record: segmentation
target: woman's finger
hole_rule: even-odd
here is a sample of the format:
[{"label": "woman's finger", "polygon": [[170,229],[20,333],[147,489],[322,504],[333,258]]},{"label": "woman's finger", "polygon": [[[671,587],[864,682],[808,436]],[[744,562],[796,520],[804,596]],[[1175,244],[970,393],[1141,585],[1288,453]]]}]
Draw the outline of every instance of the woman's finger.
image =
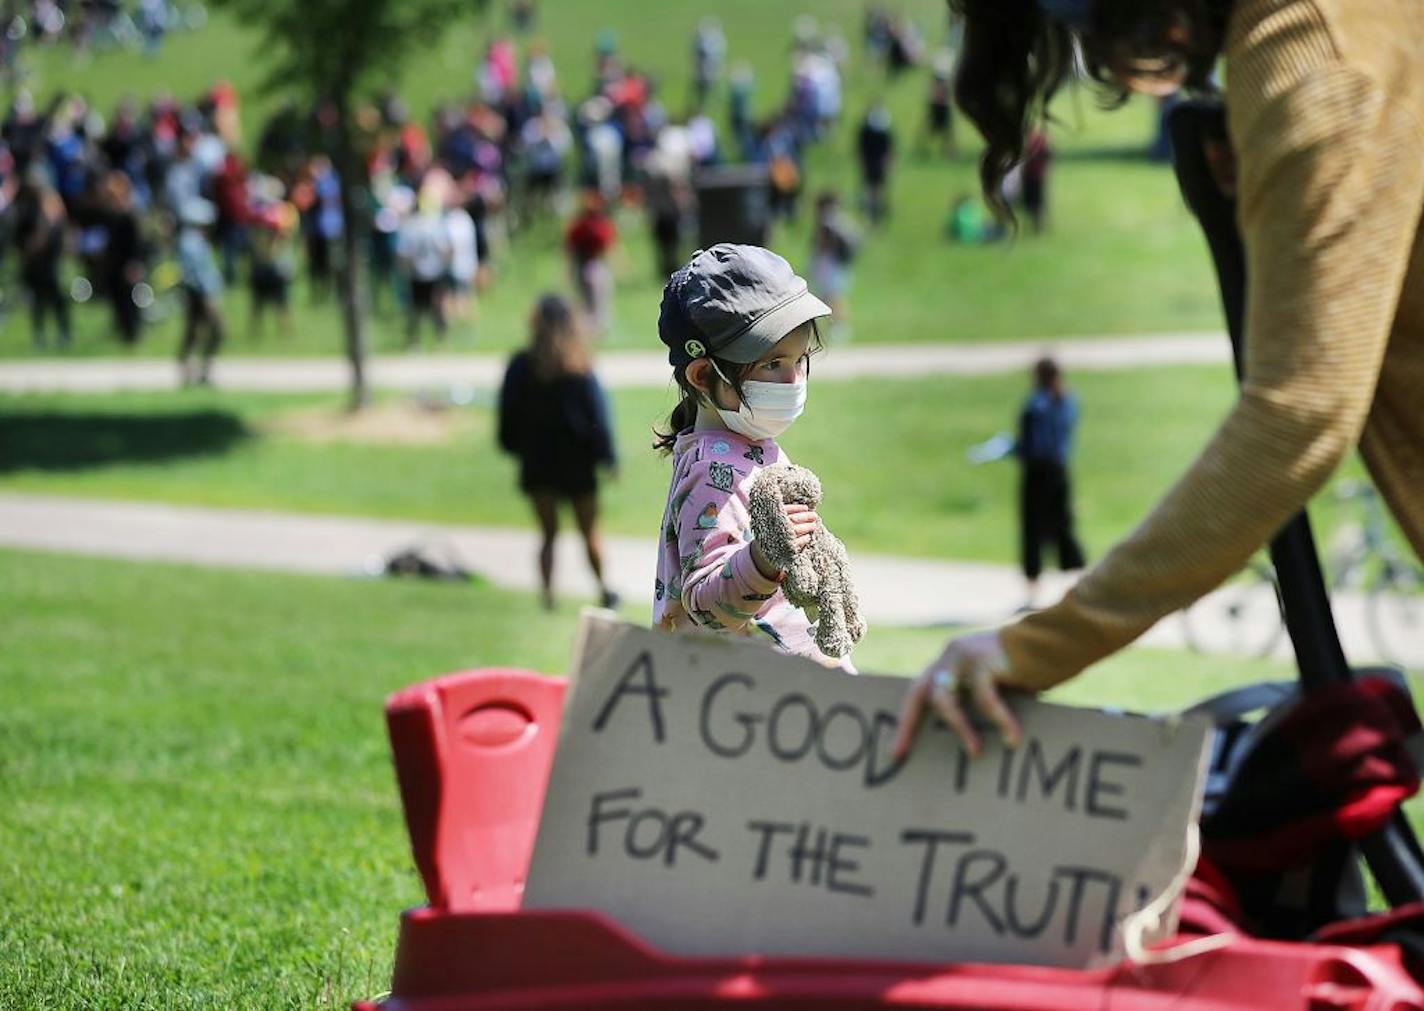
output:
[{"label": "woman's finger", "polygon": [[997,683],[990,672],[982,668],[970,679],[970,691],[975,704],[981,713],[1000,730],[1007,747],[1012,748],[1018,747],[1022,739],[1021,727],[1010,708],[999,693]]},{"label": "woman's finger", "polygon": [[902,700],[895,738],[892,747],[892,755],[895,760],[902,760],[908,752],[923,713],[931,684],[929,674],[923,674],[915,680],[905,694]]},{"label": "woman's finger", "polygon": [[811,507],[803,503],[788,503],[783,506],[785,514],[789,517],[794,519],[799,518],[800,514],[811,512]]},{"label": "woman's finger", "polygon": [[982,753],[982,743],[973,726],[962,704],[961,696],[951,681],[943,687],[936,685],[932,690],[929,697],[930,703],[942,720],[960,739],[965,749],[971,757],[976,758]]}]

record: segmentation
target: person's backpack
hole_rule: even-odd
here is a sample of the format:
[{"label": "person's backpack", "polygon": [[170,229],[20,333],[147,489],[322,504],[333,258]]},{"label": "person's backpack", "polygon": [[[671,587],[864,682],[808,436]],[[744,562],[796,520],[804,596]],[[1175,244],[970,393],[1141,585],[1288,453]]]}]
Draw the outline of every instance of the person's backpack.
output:
[{"label": "person's backpack", "polygon": [[381,574],[392,577],[410,577],[449,582],[472,582],[477,578],[463,563],[452,545],[447,543],[439,549],[430,544],[416,544],[398,550],[385,557]]}]

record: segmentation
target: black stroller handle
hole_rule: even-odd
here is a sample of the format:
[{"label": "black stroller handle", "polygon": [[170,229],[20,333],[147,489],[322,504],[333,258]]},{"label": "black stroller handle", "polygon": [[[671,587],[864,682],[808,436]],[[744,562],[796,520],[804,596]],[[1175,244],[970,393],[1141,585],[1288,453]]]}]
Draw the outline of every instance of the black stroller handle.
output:
[{"label": "black stroller handle", "polygon": [[[1229,160],[1224,108],[1218,102],[1198,101],[1181,103],[1169,113],[1168,126],[1177,178],[1186,202],[1203,229],[1215,267],[1238,380],[1244,365],[1246,286],[1246,256],[1236,221],[1234,199],[1224,192],[1212,170],[1209,149],[1216,144]],[[1285,524],[1271,541],[1270,554],[1276,573],[1284,621],[1293,647],[1304,691],[1354,679],[1340,641],[1307,512],[1303,509]],[[1389,826],[1359,844],[1361,852],[1389,902],[1395,906],[1424,899],[1424,855],[1404,815],[1397,809]]]},{"label": "black stroller handle", "polygon": [[[1227,145],[1224,111],[1218,103],[1195,102],[1179,104],[1170,114],[1169,127],[1177,175],[1185,200],[1203,228],[1215,266],[1238,382],[1244,366],[1244,330],[1246,295],[1246,269],[1244,249],[1236,224],[1234,201],[1220,190],[1205,152],[1209,144]],[[1339,638],[1308,517],[1304,510],[1287,522],[1272,540],[1269,550],[1277,576],[1284,617],[1305,689],[1352,679]]]}]

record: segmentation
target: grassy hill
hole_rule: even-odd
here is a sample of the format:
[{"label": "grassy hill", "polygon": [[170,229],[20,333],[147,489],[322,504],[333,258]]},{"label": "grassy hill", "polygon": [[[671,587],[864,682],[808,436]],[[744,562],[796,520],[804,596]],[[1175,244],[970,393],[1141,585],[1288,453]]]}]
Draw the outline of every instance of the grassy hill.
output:
[{"label": "grassy hill", "polygon": [[[892,179],[893,218],[864,244],[850,298],[856,342],[941,342],[1216,328],[1219,316],[1204,251],[1167,168],[1140,158],[1153,129],[1154,108],[1143,101],[1106,114],[1087,91],[1063,96],[1053,137],[1059,153],[1051,186],[1051,234],[988,247],[951,246],[944,238],[944,220],[953,197],[976,191],[973,131],[959,124],[965,155],[952,162],[912,151],[923,117],[928,73],[922,69],[890,82],[861,56],[860,0],[800,0],[772,5],[745,0],[729,0],[715,6],[728,39],[730,62],[745,60],[756,69],[756,105],[767,112],[785,99],[793,21],[803,13],[839,27],[852,47],[842,128],[809,155],[807,189],[838,188],[847,199],[855,197],[854,127],[869,102],[882,96],[891,108],[902,153]],[[233,82],[242,96],[245,136],[254,137],[265,115],[283,96],[260,91],[264,56],[254,33],[217,12],[203,29],[172,36],[157,59],[126,52],[97,53],[80,63],[64,48],[28,53],[25,83],[41,100],[59,88],[82,94],[105,112],[123,95],[195,94],[221,79]],[[654,73],[674,116],[687,105],[692,30],[708,5],[684,2],[544,0],[536,36],[548,41],[566,94],[584,96],[591,80],[593,39],[601,28],[612,28],[629,63]],[[523,232],[498,261],[499,279],[482,303],[477,321],[456,327],[450,342],[461,349],[504,349],[522,342],[528,309],[539,291],[568,287],[556,223]],[[492,3],[489,14],[450,25],[440,45],[393,84],[422,119],[436,101],[468,95],[476,62],[487,41],[506,29],[503,3]],[[651,345],[660,286],[640,213],[622,215],[623,243],[617,266],[620,281],[609,347]],[[224,353],[305,354],[334,352],[339,345],[337,316],[331,306],[312,306],[299,284],[294,335],[256,340],[248,334],[245,289],[228,293],[230,339]],[[106,310],[84,306],[77,317],[77,354],[114,354]],[[28,324],[14,297],[9,317],[0,327],[0,355],[30,354]],[[934,0],[898,5],[914,14],[932,44],[944,39],[945,6]],[[807,259],[809,212],[776,236],[773,244],[796,263]],[[168,320],[151,330],[141,353],[168,354],[177,346],[177,320]],[[393,317],[377,320],[373,335],[377,350],[401,347],[401,323]]]},{"label": "grassy hill", "polygon": [[[0,729],[9,745],[0,756],[0,937],[0,1006],[17,1009],[342,1008],[388,988],[399,910],[424,901],[406,840],[381,720],[381,701],[388,692],[448,670],[507,664],[562,673],[576,618],[573,607],[548,615],[530,595],[503,594],[479,587],[232,572],[0,551],[0,640],[14,645],[0,652]],[[1248,679],[1282,675],[1275,663],[1204,663],[1198,657],[1138,650],[1112,660],[1056,696],[1068,701],[1163,707]],[[865,670],[914,670],[943,644],[944,629],[873,632],[856,657]]]}]

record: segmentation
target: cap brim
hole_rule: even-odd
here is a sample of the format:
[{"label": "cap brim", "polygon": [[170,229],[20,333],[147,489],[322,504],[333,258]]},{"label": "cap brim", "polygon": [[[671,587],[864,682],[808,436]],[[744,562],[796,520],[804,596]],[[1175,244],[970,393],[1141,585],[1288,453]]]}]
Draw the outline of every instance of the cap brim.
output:
[{"label": "cap brim", "polygon": [[808,290],[797,297],[763,315],[745,332],[727,345],[712,352],[719,358],[741,364],[756,362],[792,331],[808,321],[832,315],[832,309]]}]

